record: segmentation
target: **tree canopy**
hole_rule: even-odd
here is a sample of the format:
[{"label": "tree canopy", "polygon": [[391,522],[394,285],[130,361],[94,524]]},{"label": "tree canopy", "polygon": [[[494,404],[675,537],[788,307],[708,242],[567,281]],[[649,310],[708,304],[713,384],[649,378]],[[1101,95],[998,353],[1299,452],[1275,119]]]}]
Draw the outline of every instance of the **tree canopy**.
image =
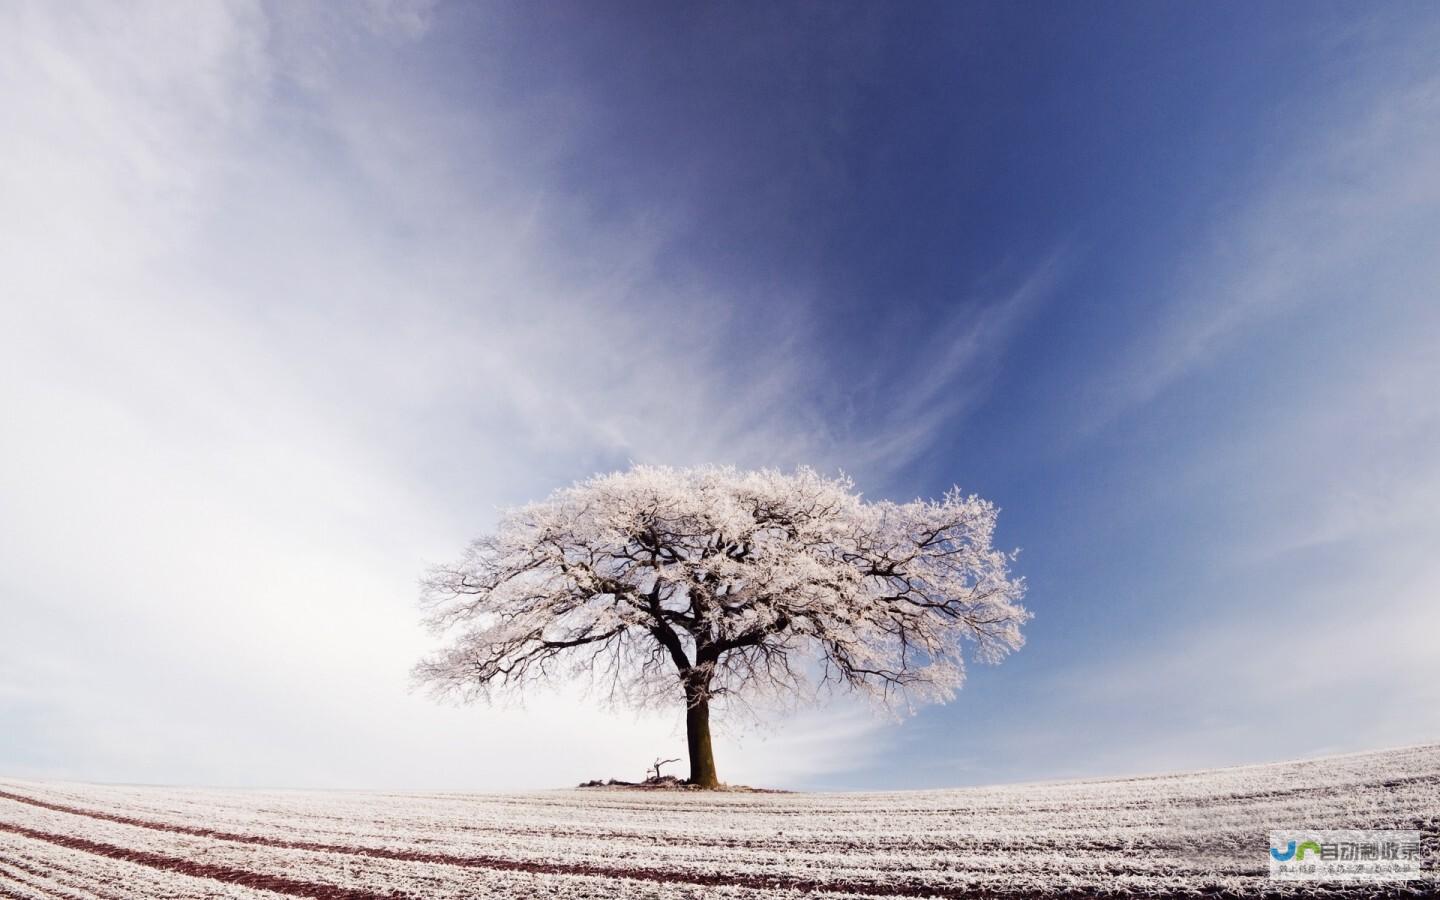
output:
[{"label": "tree canopy", "polygon": [[587,677],[612,700],[635,706],[685,703],[692,783],[716,786],[708,710],[716,698],[808,697],[825,688],[850,688],[893,708],[951,698],[964,682],[966,646],[975,659],[994,663],[1022,645],[1024,583],[1008,569],[1013,557],[991,547],[997,512],[991,503],[952,489],[940,501],[866,502],[847,476],[825,477],[810,469],[745,471],[713,465],[688,469],[640,466],[580,482],[541,501],[505,512],[494,531],[474,541],[457,563],[434,568],[423,581],[422,606],[443,647],[416,667],[416,677],[440,694],[482,699],[554,678]]}]

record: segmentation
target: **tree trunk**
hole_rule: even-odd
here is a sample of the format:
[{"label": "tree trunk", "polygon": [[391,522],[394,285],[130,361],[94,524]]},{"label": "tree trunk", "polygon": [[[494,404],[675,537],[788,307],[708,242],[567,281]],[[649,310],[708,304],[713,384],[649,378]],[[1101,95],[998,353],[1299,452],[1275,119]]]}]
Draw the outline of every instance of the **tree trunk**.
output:
[{"label": "tree trunk", "polygon": [[687,735],[690,763],[690,774],[689,783],[708,789],[717,788],[719,784],[714,761],[709,722],[708,698],[702,695],[698,697],[687,696],[688,705],[686,716]]}]

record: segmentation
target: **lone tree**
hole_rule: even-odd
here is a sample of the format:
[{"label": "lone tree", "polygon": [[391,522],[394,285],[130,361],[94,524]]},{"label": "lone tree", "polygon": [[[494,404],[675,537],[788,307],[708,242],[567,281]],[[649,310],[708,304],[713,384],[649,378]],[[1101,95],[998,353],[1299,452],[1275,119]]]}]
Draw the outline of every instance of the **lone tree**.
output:
[{"label": "lone tree", "polygon": [[991,548],[996,507],[953,489],[941,501],[865,502],[847,477],[827,478],[805,467],[792,474],[708,466],[688,469],[638,466],[626,472],[594,477],[503,515],[494,533],[475,540],[456,564],[434,568],[423,582],[422,607],[444,647],[415,667],[416,678],[439,694],[484,699],[557,676],[588,677],[614,701],[642,707],[685,701],[691,784],[718,787],[710,733],[711,701],[759,695],[801,698],[833,685],[854,689],[894,707],[952,698],[964,680],[963,643],[971,643],[975,658],[994,663],[1021,645],[1023,580],[1009,575],[1011,556]]}]

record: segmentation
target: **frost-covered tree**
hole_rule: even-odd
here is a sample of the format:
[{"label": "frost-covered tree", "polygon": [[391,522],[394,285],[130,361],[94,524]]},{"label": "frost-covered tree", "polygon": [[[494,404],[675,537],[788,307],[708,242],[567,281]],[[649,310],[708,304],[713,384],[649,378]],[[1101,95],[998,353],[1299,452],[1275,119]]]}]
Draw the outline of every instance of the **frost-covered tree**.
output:
[{"label": "frost-covered tree", "polygon": [[1021,646],[1023,580],[1009,574],[1010,556],[991,548],[997,509],[989,502],[951,490],[941,501],[865,502],[847,477],[827,478],[805,467],[790,473],[705,466],[687,469],[638,466],[629,471],[596,477],[504,514],[494,532],[475,541],[457,563],[433,569],[424,581],[422,604],[444,647],[416,667],[416,678],[439,694],[481,699],[558,676],[588,678],[612,700],[638,706],[685,703],[691,783],[710,788],[718,784],[709,730],[712,701],[760,696],[798,698],[832,686],[856,689],[891,707],[951,698],[964,680],[963,644],[971,644],[975,658],[994,662]]}]

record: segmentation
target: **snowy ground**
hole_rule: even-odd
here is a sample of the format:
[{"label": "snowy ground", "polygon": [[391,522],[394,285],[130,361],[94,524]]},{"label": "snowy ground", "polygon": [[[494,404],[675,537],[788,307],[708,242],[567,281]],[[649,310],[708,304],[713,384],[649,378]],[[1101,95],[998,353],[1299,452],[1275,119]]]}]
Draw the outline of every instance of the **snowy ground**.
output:
[{"label": "snowy ground", "polygon": [[[1247,896],[1315,893],[1316,885],[1269,882],[1266,873],[1267,831],[1288,828],[1420,828],[1431,874],[1440,849],[1440,745],[1321,760],[1150,777],[920,792],[845,794],[720,794],[562,791],[505,795],[399,794],[157,789],[0,779],[0,897],[17,898],[426,898],[932,897]],[[1358,886],[1346,895],[1395,896],[1396,889]],[[1414,895],[1435,891],[1434,881],[1410,884]]]}]

